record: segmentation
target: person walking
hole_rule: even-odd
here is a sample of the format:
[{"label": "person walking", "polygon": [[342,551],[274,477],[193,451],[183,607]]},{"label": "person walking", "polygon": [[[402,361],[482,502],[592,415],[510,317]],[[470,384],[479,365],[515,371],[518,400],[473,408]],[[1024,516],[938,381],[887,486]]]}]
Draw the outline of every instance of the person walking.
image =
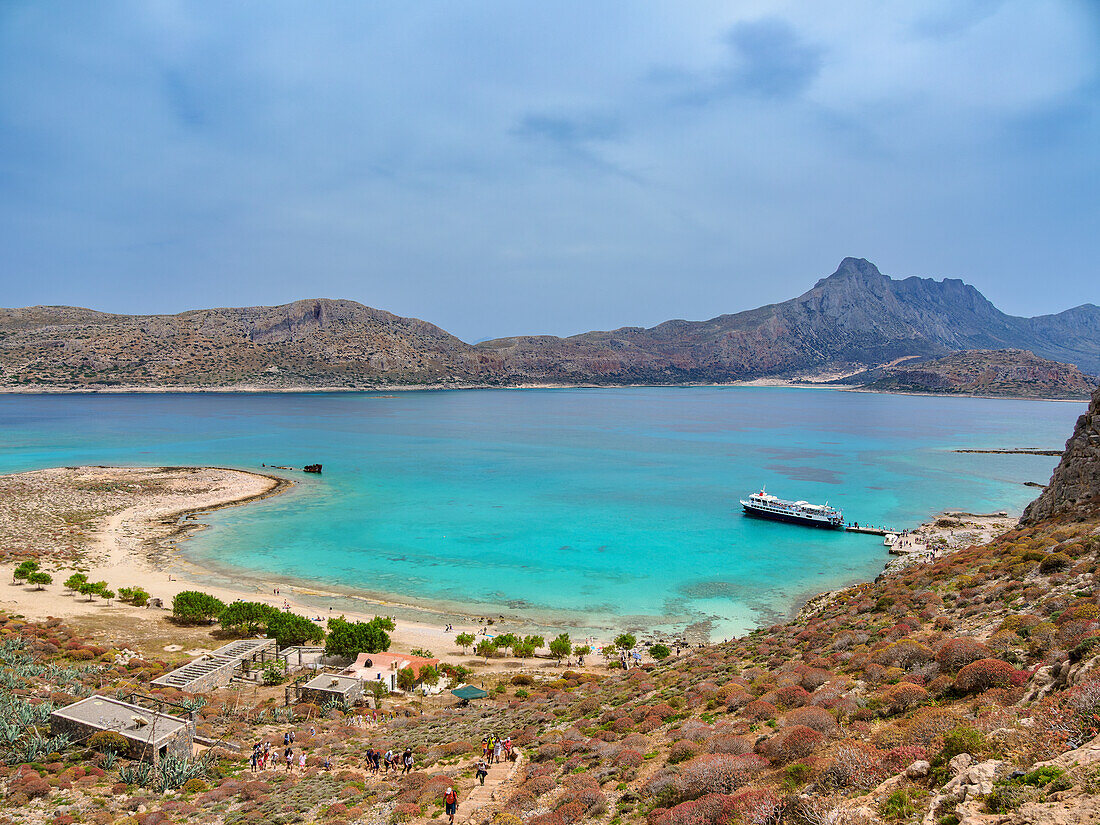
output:
[{"label": "person walking", "polygon": [[384,761],[385,773],[389,773],[391,769],[395,767],[393,763],[394,763],[394,754],[392,749],[388,749],[384,757]]},{"label": "person walking", "polygon": [[452,787],[448,787],[444,796],[445,807],[445,811],[449,818],[449,825],[454,825],[454,820],[457,810],[457,795]]},{"label": "person walking", "polygon": [[409,774],[412,770],[414,761],[413,758],[413,752],[411,747],[407,747],[403,756],[403,774]]},{"label": "person walking", "polygon": [[287,772],[293,772],[293,748],[287,747],[285,751],[285,756],[286,768]]},{"label": "person walking", "polygon": [[475,773],[475,776],[479,781],[482,786],[485,784],[485,778],[487,777],[488,767],[484,757],[477,762]]},{"label": "person walking", "polygon": [[299,767],[303,773],[306,768],[307,755],[303,749],[299,757]]},{"label": "person walking", "polygon": [[499,737],[495,739],[494,748],[494,762],[498,763],[502,761],[504,750],[503,744]]}]

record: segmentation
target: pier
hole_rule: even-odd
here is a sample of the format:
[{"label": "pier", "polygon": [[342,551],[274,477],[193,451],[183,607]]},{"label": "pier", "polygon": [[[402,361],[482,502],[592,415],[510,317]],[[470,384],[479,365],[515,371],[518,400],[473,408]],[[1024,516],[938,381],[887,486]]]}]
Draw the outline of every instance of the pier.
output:
[{"label": "pier", "polygon": [[883,527],[867,526],[861,525],[857,527],[850,524],[845,526],[845,530],[851,532],[884,536],[888,534],[900,535],[903,531]]}]

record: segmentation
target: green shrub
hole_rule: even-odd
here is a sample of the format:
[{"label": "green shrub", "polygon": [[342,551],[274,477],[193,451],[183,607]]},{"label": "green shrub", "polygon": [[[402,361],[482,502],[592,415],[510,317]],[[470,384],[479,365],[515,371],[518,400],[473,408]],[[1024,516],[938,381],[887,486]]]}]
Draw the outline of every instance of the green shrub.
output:
[{"label": "green shrub", "polygon": [[126,752],[129,746],[128,740],[119,733],[112,731],[98,731],[90,736],[87,741],[89,747],[102,752],[112,752],[118,754]]},{"label": "green shrub", "polygon": [[906,790],[900,789],[890,794],[882,804],[881,811],[884,818],[890,821],[898,821],[907,819],[917,813],[917,807]]},{"label": "green shrub", "polygon": [[211,621],[225,609],[226,605],[219,599],[211,595],[198,591],[182,591],[173,598],[173,616],[179,621],[186,623],[199,623]]}]

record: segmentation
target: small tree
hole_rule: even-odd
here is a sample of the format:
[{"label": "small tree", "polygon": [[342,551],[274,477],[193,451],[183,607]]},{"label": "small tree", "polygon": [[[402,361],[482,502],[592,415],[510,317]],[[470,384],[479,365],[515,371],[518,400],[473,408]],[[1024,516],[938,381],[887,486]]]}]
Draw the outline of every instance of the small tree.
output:
[{"label": "small tree", "polygon": [[284,680],[286,671],[286,665],[282,660],[266,661],[261,672],[261,679],[264,685],[278,685]]},{"label": "small tree", "polygon": [[396,676],[397,687],[406,692],[410,692],[415,688],[416,682],[416,675],[411,667],[407,667],[398,670]]},{"label": "small tree", "polygon": [[505,650],[512,649],[517,644],[522,643],[522,640],[513,633],[503,633],[496,636],[493,640],[499,650]]},{"label": "small tree", "polygon": [[521,659],[529,658],[534,655],[535,647],[523,641],[519,641],[513,647],[513,655]]},{"label": "small tree", "polygon": [[76,572],[69,576],[64,583],[64,587],[69,590],[74,592],[78,592],[83,584],[87,583],[87,576],[83,573]]},{"label": "small tree", "polygon": [[628,651],[634,648],[637,643],[636,639],[632,634],[624,633],[617,637],[614,641],[615,646],[621,650]]},{"label": "small tree", "polygon": [[671,651],[666,645],[658,643],[650,646],[649,651],[650,655],[656,660],[659,661],[667,658],[671,655]]},{"label": "small tree", "polygon": [[420,668],[419,679],[422,684],[434,686],[440,681],[440,673],[433,665],[425,665]]},{"label": "small tree", "polygon": [[173,598],[173,616],[179,621],[186,623],[199,623],[213,621],[227,606],[219,599],[209,594],[198,591],[182,591]]},{"label": "small tree", "polygon": [[51,584],[53,580],[51,575],[42,571],[37,570],[30,573],[27,577],[28,583],[36,585],[36,590],[43,590],[45,585]]},{"label": "small tree", "polygon": [[99,583],[85,581],[77,587],[77,592],[88,597],[88,602],[92,601],[93,596],[99,592],[102,589]]},{"label": "small tree", "polygon": [[349,657],[356,657],[360,652],[373,653],[384,652],[390,648],[390,638],[384,629],[387,623],[392,627],[392,621],[381,617],[376,617],[369,622],[348,622],[342,616],[328,619],[328,636],[326,644],[326,653],[330,655]]},{"label": "small tree", "polygon": [[545,644],[545,640],[543,636],[539,635],[529,635],[524,637],[523,641],[525,645],[530,647],[535,650],[544,646]]},{"label": "small tree", "polygon": [[423,658],[433,658],[433,655],[431,651],[424,648],[416,647],[418,648],[414,648],[410,651],[411,655],[417,656]]},{"label": "small tree", "polygon": [[266,634],[270,638],[274,638],[279,648],[311,643],[318,644],[325,639],[324,631],[318,626],[307,618],[296,614],[274,610],[273,616],[268,620]]},{"label": "small tree", "polygon": [[237,601],[226,606],[218,615],[218,622],[223,628],[248,635],[252,635],[263,629],[267,628],[270,622],[281,612],[268,604],[251,601]]},{"label": "small tree", "polygon": [[98,590],[98,595],[108,603],[116,596],[115,592],[105,587]]},{"label": "small tree", "polygon": [[492,640],[486,639],[478,643],[475,651],[477,655],[484,657],[486,661],[496,654],[498,647]]},{"label": "small tree", "polygon": [[581,645],[573,647],[573,653],[576,657],[579,665],[583,666],[583,658],[591,653],[591,647],[588,645]]},{"label": "small tree", "polygon": [[475,638],[472,633],[462,632],[457,635],[455,639],[456,644],[463,649],[463,653],[465,654],[468,648],[474,644]]},{"label": "small tree", "polygon": [[35,560],[25,560],[16,567],[13,571],[13,584],[20,580],[26,580],[33,573],[39,569],[39,563]]},{"label": "small tree", "polygon": [[549,651],[556,659],[559,666],[563,658],[567,657],[570,653],[571,649],[571,642],[569,634],[562,633],[550,642]]}]

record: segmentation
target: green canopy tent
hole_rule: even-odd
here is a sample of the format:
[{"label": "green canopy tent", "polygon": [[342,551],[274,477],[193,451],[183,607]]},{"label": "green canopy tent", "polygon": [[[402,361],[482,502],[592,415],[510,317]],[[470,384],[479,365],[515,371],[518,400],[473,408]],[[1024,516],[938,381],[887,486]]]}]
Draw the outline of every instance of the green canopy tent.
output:
[{"label": "green canopy tent", "polygon": [[486,698],[490,695],[486,691],[471,685],[465,684],[451,691],[451,694],[460,699],[462,704],[465,705],[472,699]]}]

